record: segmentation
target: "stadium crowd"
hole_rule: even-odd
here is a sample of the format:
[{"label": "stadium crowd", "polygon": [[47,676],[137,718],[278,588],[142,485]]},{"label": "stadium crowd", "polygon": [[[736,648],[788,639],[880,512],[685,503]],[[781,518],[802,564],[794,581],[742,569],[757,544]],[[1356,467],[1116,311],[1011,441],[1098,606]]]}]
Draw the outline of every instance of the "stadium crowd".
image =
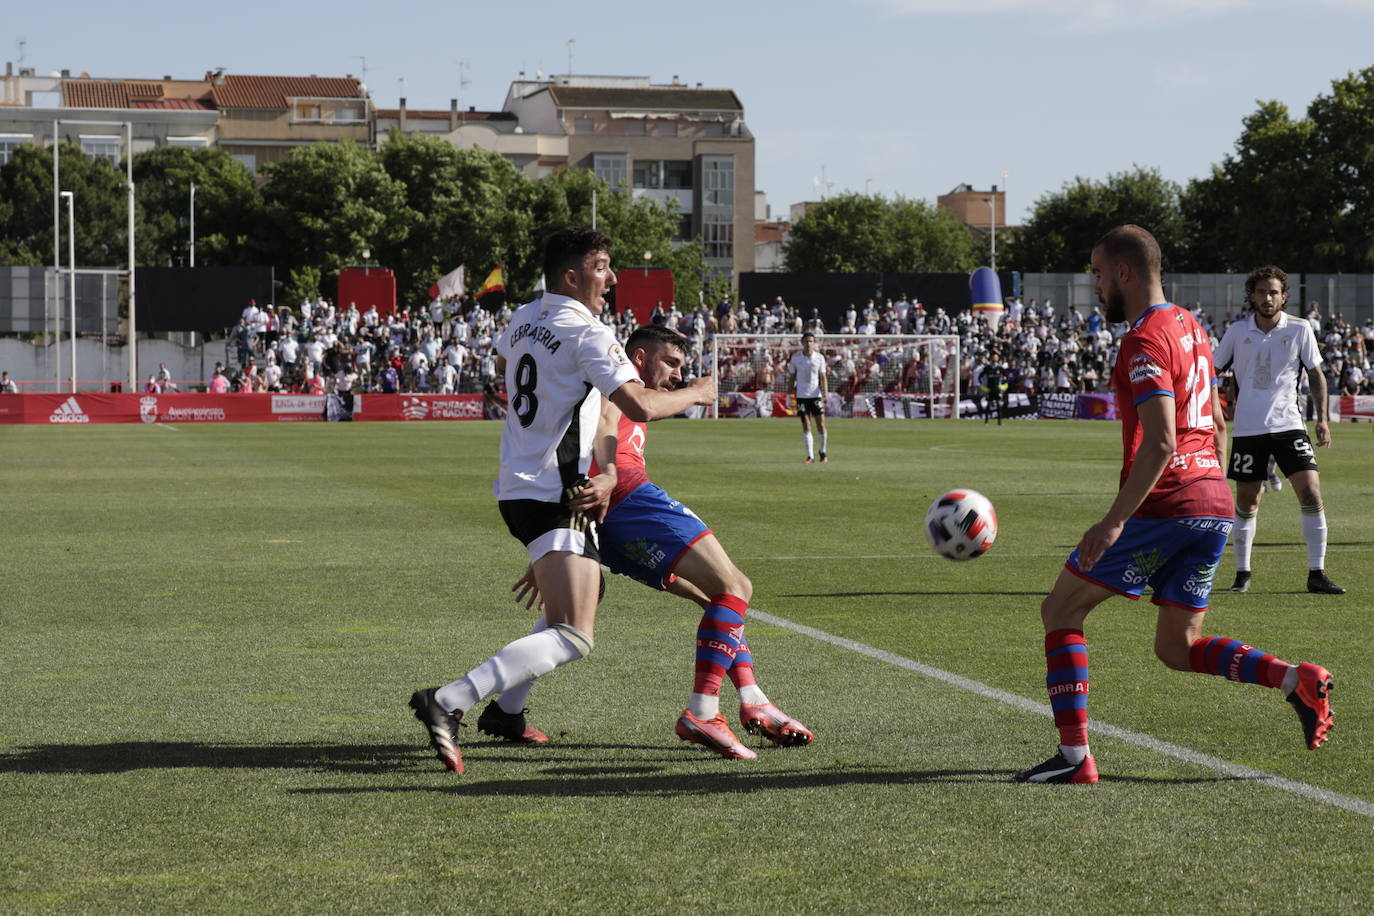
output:
[{"label": "stadium crowd", "polygon": [[[505,303],[490,309],[467,295],[383,316],[374,308],[338,307],[324,298],[303,301],[297,309],[248,306],[229,337],[238,366],[230,371],[218,366],[210,391],[286,391],[321,394],[336,391],[399,393],[480,393],[500,384],[493,344],[513,311]],[[1052,303],[1008,297],[1003,313],[989,320],[966,310],[951,314],[902,295],[883,304],[849,305],[830,328],[815,308],[807,316],[778,298],[770,305],[749,306],[725,299],[714,308],[655,308],[650,321],[679,330],[693,345],[685,376],[710,371],[715,334],[835,334],[861,336],[901,334],[946,334],[960,337],[960,390],[974,393],[992,387],[1025,394],[1106,392],[1124,324],[1110,325],[1096,305],[1085,314],[1076,307],[1056,311]],[[937,353],[935,365],[926,365],[927,350],[913,347],[903,360],[859,342],[821,345],[829,365],[832,389],[846,396],[859,390],[914,393],[951,391],[950,364]],[[1304,311],[1321,345],[1331,394],[1374,394],[1374,371],[1366,345],[1374,334],[1374,319],[1356,327],[1338,312],[1325,317],[1315,301]],[[721,360],[720,391],[786,391],[786,352],[757,347]],[[1217,345],[1227,325],[1246,316],[1233,310],[1218,324],[1196,302],[1190,309]],[[637,325],[632,312],[607,309],[601,317],[623,342]],[[167,380],[154,376],[149,389],[162,390]]]}]

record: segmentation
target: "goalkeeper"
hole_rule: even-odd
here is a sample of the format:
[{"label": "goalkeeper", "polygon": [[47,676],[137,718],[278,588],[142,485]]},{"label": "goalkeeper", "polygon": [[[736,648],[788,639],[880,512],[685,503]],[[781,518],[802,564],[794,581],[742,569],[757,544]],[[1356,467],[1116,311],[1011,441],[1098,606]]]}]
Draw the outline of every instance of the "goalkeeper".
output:
[{"label": "goalkeeper", "polygon": [[[612,571],[696,602],[705,609],[697,630],[694,679],[689,704],[678,720],[675,731],[682,740],[694,742],[725,758],[753,758],[758,755],[737,739],[719,708],[719,692],[726,674],[733,683],[740,699],[740,725],[782,747],[806,745],[814,739],[812,731],[774,706],[755,682],[752,656],[742,630],[752,591],[752,582],[735,566],[711,531],[693,512],[650,481],[645,468],[646,425],[627,419],[612,403],[603,400],[602,427],[617,424],[616,483],[609,495],[609,508],[597,533],[602,560]],[[650,390],[672,390],[680,385],[689,344],[685,337],[665,327],[646,325],[634,330],[624,348]],[[503,712],[521,712],[532,681],[503,693],[498,701]],[[529,569],[512,589],[532,608],[539,595]]]}]

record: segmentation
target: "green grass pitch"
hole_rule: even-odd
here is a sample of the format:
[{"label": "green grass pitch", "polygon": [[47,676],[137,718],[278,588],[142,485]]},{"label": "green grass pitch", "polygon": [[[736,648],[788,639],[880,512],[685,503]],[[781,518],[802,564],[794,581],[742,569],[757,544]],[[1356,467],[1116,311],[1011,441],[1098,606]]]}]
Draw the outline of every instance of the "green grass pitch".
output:
[{"label": "green grass pitch", "polygon": [[[1326,748],[1305,751],[1296,717],[1275,691],[1165,670],[1152,656],[1153,606],[1114,598],[1089,618],[1093,719],[1354,801],[1354,810],[1098,733],[1093,745],[1104,780],[1094,787],[1013,785],[1010,773],[1048,757],[1056,740],[1049,718],[760,619],[748,629],[762,688],[819,736],[807,749],[760,747],[757,761],[721,761],[672,734],[690,687],[696,607],[621,578],[609,581],[592,657],[553,674],[531,696],[531,720],[554,738],[540,750],[505,746],[465,728],[466,775],[442,771],[405,703],[412,689],[451,681],[530,625],[509,591],[525,563],[490,497],[500,427],[494,423],[0,428],[4,490],[0,673],[0,911],[20,913],[409,912],[1255,912],[1366,911],[1374,897],[1374,706],[1369,659],[1374,568],[1374,445],[1368,426],[1340,425],[1320,458],[1330,531],[1329,574],[1350,590],[1343,598],[1308,596],[1297,506],[1290,489],[1264,497],[1250,594],[1215,593],[1206,632],[1239,638],[1293,661],[1318,660],[1335,672],[1337,726]],[[1039,603],[1082,531],[1099,518],[1116,486],[1120,448],[1117,424],[831,421],[831,464],[804,466],[796,421],[663,422],[650,429],[649,468],[655,479],[703,516],[755,585],[755,609],[1045,704]],[[919,526],[928,501],[952,485],[978,488],[998,507],[1002,535],[987,557],[956,565],[931,554]],[[1230,584],[1230,553],[1217,577]]]}]

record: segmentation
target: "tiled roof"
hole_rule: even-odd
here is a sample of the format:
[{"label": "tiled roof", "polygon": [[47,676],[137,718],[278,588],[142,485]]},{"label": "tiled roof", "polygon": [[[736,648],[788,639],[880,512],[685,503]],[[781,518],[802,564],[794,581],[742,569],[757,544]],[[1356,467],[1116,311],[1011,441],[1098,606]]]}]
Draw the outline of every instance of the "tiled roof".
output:
[{"label": "tiled roof", "polygon": [[127,84],[123,81],[88,80],[82,79],[72,80],[62,80],[62,99],[63,107],[79,108],[128,108],[130,99]]},{"label": "tiled roof", "polygon": [[146,100],[161,99],[164,95],[163,83],[148,81],[127,81],[126,84],[129,96],[133,100]]},{"label": "tiled roof", "polygon": [[288,109],[287,98],[329,98],[354,99],[362,97],[361,84],[356,78],[259,76],[224,75],[223,84],[212,86],[212,98],[218,108]]},{"label": "tiled roof", "polygon": [[554,85],[548,88],[557,106],[564,108],[673,110],[678,111],[743,111],[743,106],[732,90],[698,89],[682,87],[617,88],[579,87]]},{"label": "tiled roof", "polygon": [[136,109],[191,110],[214,110],[214,105],[207,100],[186,98],[163,98],[152,100],[132,99],[129,107]]}]

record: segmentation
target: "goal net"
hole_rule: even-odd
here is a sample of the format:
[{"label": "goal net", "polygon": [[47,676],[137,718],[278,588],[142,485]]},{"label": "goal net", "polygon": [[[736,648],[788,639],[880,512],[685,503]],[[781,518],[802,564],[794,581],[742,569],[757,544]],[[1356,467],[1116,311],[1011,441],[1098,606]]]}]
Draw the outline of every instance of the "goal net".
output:
[{"label": "goal net", "polygon": [[[828,387],[825,409],[828,416],[902,417],[956,417],[960,394],[960,352],[958,335],[855,335],[817,334],[816,345],[826,362]],[[716,334],[710,357],[710,368],[717,380],[719,396],[712,416],[760,417],[796,414],[796,405],[789,383],[788,365],[793,355],[801,350],[799,334]]]}]

